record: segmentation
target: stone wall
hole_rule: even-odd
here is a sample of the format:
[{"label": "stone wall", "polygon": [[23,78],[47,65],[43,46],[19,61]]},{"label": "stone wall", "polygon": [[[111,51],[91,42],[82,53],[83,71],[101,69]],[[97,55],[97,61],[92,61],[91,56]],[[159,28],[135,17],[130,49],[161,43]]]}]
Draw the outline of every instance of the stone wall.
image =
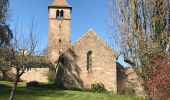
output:
[{"label": "stone wall", "polygon": [[32,81],[44,82],[48,82],[47,72],[48,73],[49,72],[49,68],[31,68],[31,70],[29,71],[24,71],[26,72],[22,75],[20,79],[27,82]]},{"label": "stone wall", "polygon": [[117,90],[118,94],[123,94],[124,89],[124,85],[126,81],[127,77],[125,70],[125,69],[121,64],[117,62],[116,65],[117,63],[116,67],[117,65]]},{"label": "stone wall", "polygon": [[142,79],[138,77],[137,73],[135,72],[133,68],[129,67],[125,69],[126,74],[127,76],[126,80],[126,84],[133,84],[134,86],[135,91],[137,95],[142,96],[146,95],[144,93],[144,91],[142,85],[141,87]]},{"label": "stone wall", "polygon": [[[20,77],[20,81],[28,82],[31,81],[45,82],[49,82],[48,81],[47,73],[49,72],[49,68],[31,68],[31,70],[28,70],[26,69],[24,74]],[[14,68],[9,72],[8,73],[9,76],[7,77],[12,78],[9,80],[14,80],[14,76],[16,73],[15,69]]]},{"label": "stone wall", "polygon": [[[65,56],[63,57],[65,60],[65,64],[59,68],[57,76],[56,84],[59,84],[71,88],[89,88],[92,86],[90,85],[98,82],[99,83],[103,83],[105,87],[107,90],[117,92],[117,81],[116,62],[115,56],[116,56],[115,52],[111,49],[109,47],[93,30],[89,30],[86,34],[71,47],[68,51],[63,54]],[[87,69],[87,55],[88,51],[92,51],[92,68],[88,70]],[[73,84],[73,87],[71,87],[71,84]]]}]

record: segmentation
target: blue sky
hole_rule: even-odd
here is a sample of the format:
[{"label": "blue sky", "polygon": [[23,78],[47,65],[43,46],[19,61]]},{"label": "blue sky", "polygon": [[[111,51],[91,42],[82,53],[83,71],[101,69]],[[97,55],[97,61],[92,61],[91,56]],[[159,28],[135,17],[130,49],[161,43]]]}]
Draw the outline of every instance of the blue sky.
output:
[{"label": "blue sky", "polygon": [[[98,34],[101,37],[107,42],[109,41],[108,38],[107,34],[106,36],[107,25],[106,21],[109,15],[108,14],[108,8],[107,8],[109,0],[67,0],[69,5],[70,5],[73,7],[72,14],[71,30],[72,42],[73,43],[77,40],[85,33],[91,28],[95,30]],[[11,0],[11,13],[12,17],[10,19],[10,23],[12,23],[12,24],[16,22],[16,19],[18,19],[22,26],[23,30],[28,30],[29,25],[31,22],[32,17],[37,27],[40,44],[40,49],[45,49],[43,48],[47,47],[48,41],[48,5],[51,5],[53,2],[53,0]]]},{"label": "blue sky", "polygon": [[[73,7],[72,14],[71,30],[72,42],[73,43],[77,40],[85,33],[91,28],[95,30],[103,39],[107,40],[107,35],[105,34],[107,14],[107,6],[108,0],[68,0],[68,4],[72,6]],[[43,47],[47,46],[48,40],[48,5],[51,5],[53,2],[53,0],[11,0],[11,6],[12,12],[11,10],[12,16],[11,20],[13,23],[18,19],[20,24],[21,23],[22,23],[23,29],[27,30],[32,18],[33,18],[35,23],[37,26],[38,33],[41,41],[40,40],[41,44],[40,48],[45,48]]]}]

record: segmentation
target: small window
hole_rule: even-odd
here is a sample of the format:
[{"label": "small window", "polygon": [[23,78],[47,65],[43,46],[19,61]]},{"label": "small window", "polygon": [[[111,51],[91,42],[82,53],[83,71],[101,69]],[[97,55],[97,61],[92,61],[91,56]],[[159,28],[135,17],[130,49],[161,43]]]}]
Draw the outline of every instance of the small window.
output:
[{"label": "small window", "polygon": [[87,70],[91,69],[92,67],[92,60],[93,62],[92,57],[92,51],[88,51],[87,56]]},{"label": "small window", "polygon": [[60,18],[63,19],[64,17],[64,11],[62,9],[60,13]]},{"label": "small window", "polygon": [[56,18],[59,19],[60,17],[60,11],[58,9],[56,12]]},{"label": "small window", "polygon": [[61,39],[59,39],[59,43],[61,43]]},{"label": "small window", "polygon": [[61,54],[61,51],[59,51],[59,54]]},{"label": "small window", "polygon": [[64,19],[64,10],[57,10],[56,13],[56,18],[59,19]]}]

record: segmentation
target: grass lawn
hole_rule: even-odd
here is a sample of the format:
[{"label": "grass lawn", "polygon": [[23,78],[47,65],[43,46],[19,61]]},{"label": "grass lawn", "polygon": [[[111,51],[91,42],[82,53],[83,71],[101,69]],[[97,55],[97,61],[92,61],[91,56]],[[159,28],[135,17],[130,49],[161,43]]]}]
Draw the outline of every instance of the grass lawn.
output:
[{"label": "grass lawn", "polygon": [[[139,100],[139,98],[134,96],[124,96],[116,95],[109,93],[101,93],[85,92],[81,91],[67,90],[63,90],[55,88],[53,85],[48,85],[48,84],[41,86],[43,87],[35,88],[27,88],[25,87],[25,83],[21,82],[23,83],[19,83],[18,86],[17,91],[15,96],[15,100]],[[8,100],[12,86],[12,82],[0,81],[0,100]]]}]

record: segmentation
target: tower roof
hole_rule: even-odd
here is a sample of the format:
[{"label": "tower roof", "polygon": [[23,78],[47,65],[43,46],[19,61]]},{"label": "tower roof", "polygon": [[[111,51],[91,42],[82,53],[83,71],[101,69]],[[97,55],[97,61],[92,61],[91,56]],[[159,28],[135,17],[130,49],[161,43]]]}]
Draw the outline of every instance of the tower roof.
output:
[{"label": "tower roof", "polygon": [[54,0],[54,1],[53,5],[58,6],[68,6],[67,1],[68,0]]},{"label": "tower roof", "polygon": [[68,6],[67,0],[54,0],[53,4],[47,7],[50,8],[68,8],[72,9],[72,8],[69,4]]}]

